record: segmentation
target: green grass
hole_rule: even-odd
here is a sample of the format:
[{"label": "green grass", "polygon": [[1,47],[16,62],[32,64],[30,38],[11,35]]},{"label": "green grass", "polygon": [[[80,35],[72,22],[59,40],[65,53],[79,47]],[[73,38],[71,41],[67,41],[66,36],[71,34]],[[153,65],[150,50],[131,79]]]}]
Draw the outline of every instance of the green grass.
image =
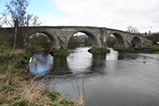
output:
[{"label": "green grass", "polygon": [[124,52],[137,53],[135,52],[139,53],[137,52],[146,53],[159,53],[159,45],[149,45],[149,46],[138,48],[114,48],[114,50],[121,51],[122,52]]},{"label": "green grass", "polygon": [[148,46],[142,48],[148,49],[159,50],[159,45],[150,45]]},{"label": "green grass", "polygon": [[42,46],[43,45],[36,45],[38,46],[29,47],[28,50],[30,52],[33,54],[35,53],[39,53],[45,50],[44,49]]},{"label": "green grass", "polygon": [[11,92],[15,92],[16,90],[12,87],[8,85],[4,85],[0,87],[0,92],[6,93]]},{"label": "green grass", "polygon": [[7,103],[8,101],[8,96],[6,95],[4,95],[0,97],[0,105],[4,104],[2,103]]},{"label": "green grass", "polygon": [[[51,92],[44,87],[36,86],[36,80],[33,81],[34,77],[30,75],[26,68],[28,66],[28,62],[31,55],[30,53],[22,53],[14,55],[13,56],[9,58],[7,55],[3,56],[0,56],[0,105],[17,106],[41,106],[49,104],[49,105],[56,106],[83,106],[83,104],[78,104],[78,102],[75,102],[67,99],[61,96],[60,93],[56,92]],[[34,99],[30,102],[31,99],[29,98],[33,98]],[[34,96],[35,94],[35,98]]]},{"label": "green grass", "polygon": [[58,49],[53,49],[55,50],[51,50],[50,53],[52,55],[62,55],[66,56],[70,54],[71,53],[67,50],[63,49],[56,50]]},{"label": "green grass", "polygon": [[3,53],[8,54],[12,52],[12,47],[6,46],[0,46],[0,51]]},{"label": "green grass", "polygon": [[68,104],[70,105],[68,106],[74,106],[74,102],[68,100],[64,98],[65,99],[63,99],[58,103],[64,106]]},{"label": "green grass", "polygon": [[[74,102],[62,97],[59,92],[52,92],[48,90],[45,90],[45,94],[50,98],[51,102],[56,103],[52,106],[74,106],[75,105]],[[58,101],[58,102],[57,103],[57,101]]]},{"label": "green grass", "polygon": [[145,47],[139,48],[135,48],[136,51],[146,53],[159,53],[159,45],[150,45]]},{"label": "green grass", "polygon": [[51,100],[53,103],[60,95],[61,97],[60,93],[56,92],[50,92],[49,90],[45,90],[45,93]]},{"label": "green grass", "polygon": [[88,52],[97,54],[101,54],[110,53],[110,50],[106,48],[92,48],[88,50]]},{"label": "green grass", "polygon": [[21,106],[28,106],[27,103],[28,105],[27,100],[23,100],[19,102],[18,105]]},{"label": "green grass", "polygon": [[18,54],[18,56],[13,55],[13,56],[9,58],[8,55],[2,56],[0,56],[0,68],[1,66],[0,70],[0,74],[5,74],[6,73],[6,69],[9,69],[7,68],[14,65],[14,67],[12,67],[14,71],[14,72],[18,72],[26,68],[27,65],[28,67],[28,62],[30,58],[32,55],[31,53],[21,53],[23,54]]}]

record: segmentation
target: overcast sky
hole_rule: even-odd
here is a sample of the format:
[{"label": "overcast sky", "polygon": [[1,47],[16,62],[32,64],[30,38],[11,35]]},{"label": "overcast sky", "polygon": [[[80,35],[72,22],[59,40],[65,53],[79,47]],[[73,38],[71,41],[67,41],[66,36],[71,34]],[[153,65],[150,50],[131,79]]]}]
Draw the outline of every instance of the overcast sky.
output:
[{"label": "overcast sky", "polygon": [[[54,26],[64,25],[67,26],[73,25],[74,26],[93,26],[104,27],[122,30],[126,30],[129,25],[136,27],[137,27],[140,32],[147,32],[150,30],[153,32],[159,32],[159,0],[30,0],[30,4],[28,8],[28,12],[38,16],[41,20],[43,24],[43,25]],[[0,12],[3,12],[5,9],[5,2],[7,2],[10,0],[0,0]]]}]

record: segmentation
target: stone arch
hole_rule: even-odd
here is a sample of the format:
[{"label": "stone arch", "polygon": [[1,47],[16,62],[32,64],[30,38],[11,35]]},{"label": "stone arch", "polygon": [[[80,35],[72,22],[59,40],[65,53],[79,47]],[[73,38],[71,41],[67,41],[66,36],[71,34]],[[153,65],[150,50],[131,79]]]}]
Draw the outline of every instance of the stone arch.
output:
[{"label": "stone arch", "polygon": [[121,34],[117,33],[111,33],[108,37],[112,35],[114,35],[116,38],[118,42],[118,47],[121,47],[119,48],[124,47],[125,47],[124,39]]},{"label": "stone arch", "polygon": [[92,48],[98,48],[98,46],[99,44],[95,35],[88,31],[81,30],[77,30],[79,31],[76,31],[72,33],[70,39],[69,40],[70,42],[71,37],[75,34],[79,32],[86,34],[92,41]]},{"label": "stone arch", "polygon": [[117,38],[113,35],[111,33],[110,37],[109,35],[106,41],[106,43],[107,47],[108,47],[112,48],[117,47],[118,43],[118,42]]},{"label": "stone arch", "polygon": [[45,31],[35,31],[31,33],[30,33],[28,37],[28,38],[34,34],[39,33],[45,34],[51,41],[53,48],[58,49],[56,48],[57,46],[57,42],[55,41],[57,41],[55,37],[49,33]]},{"label": "stone arch", "polygon": [[131,42],[132,43],[132,47],[141,47],[141,42],[140,38],[136,36],[136,37],[133,38]]}]

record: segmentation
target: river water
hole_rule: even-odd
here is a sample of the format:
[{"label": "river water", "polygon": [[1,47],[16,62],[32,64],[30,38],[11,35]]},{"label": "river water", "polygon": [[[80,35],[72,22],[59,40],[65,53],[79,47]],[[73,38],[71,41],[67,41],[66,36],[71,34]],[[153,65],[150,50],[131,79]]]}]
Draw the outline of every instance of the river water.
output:
[{"label": "river water", "polygon": [[[76,97],[82,97],[85,101],[85,106],[159,106],[159,54],[155,54],[133,53],[120,53],[111,49],[111,53],[104,55],[93,55],[87,52],[90,47],[84,47],[82,48],[77,48],[74,50],[70,50],[71,54],[66,57],[56,57],[44,56],[48,62],[44,61],[40,61],[41,66],[36,65],[36,67],[45,66],[47,73],[45,77],[49,78],[47,81],[51,90],[52,88],[56,90],[66,97],[72,99]],[[30,61],[30,70],[35,70],[34,63]],[[44,67],[40,71],[44,75]],[[35,60],[34,57],[38,58],[34,55],[31,60]],[[48,69],[52,69],[49,72]],[[38,74],[34,72],[33,74]],[[40,59],[35,59],[38,60]]]}]

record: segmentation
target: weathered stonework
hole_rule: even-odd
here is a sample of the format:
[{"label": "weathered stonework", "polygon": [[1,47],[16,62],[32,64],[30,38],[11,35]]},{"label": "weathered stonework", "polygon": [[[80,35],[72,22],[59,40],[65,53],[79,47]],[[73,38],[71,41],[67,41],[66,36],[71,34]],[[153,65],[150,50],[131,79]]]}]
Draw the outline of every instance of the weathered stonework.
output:
[{"label": "weathered stonework", "polygon": [[[117,38],[119,44],[118,46],[123,48],[129,48],[133,46],[132,43],[132,41],[139,43],[135,45],[139,46],[144,47],[144,46],[151,45],[152,42],[148,40],[143,36],[140,34],[134,34],[123,31],[113,29],[109,29],[104,27],[97,27],[79,26],[55,26],[57,27],[49,26],[39,26],[37,27],[31,27],[25,28],[27,27],[21,27],[20,30],[22,30],[25,37],[26,33],[31,36],[32,34],[37,33],[43,33],[47,35],[52,41],[52,43],[55,49],[67,49],[68,43],[70,39],[74,34],[78,32],[82,32],[88,35],[92,40],[92,48],[105,48],[107,47],[106,42],[108,37],[112,34]],[[12,34],[10,35],[14,35],[13,32],[13,28],[5,28],[5,30],[6,32]],[[0,31],[4,29],[1,28]]]}]

